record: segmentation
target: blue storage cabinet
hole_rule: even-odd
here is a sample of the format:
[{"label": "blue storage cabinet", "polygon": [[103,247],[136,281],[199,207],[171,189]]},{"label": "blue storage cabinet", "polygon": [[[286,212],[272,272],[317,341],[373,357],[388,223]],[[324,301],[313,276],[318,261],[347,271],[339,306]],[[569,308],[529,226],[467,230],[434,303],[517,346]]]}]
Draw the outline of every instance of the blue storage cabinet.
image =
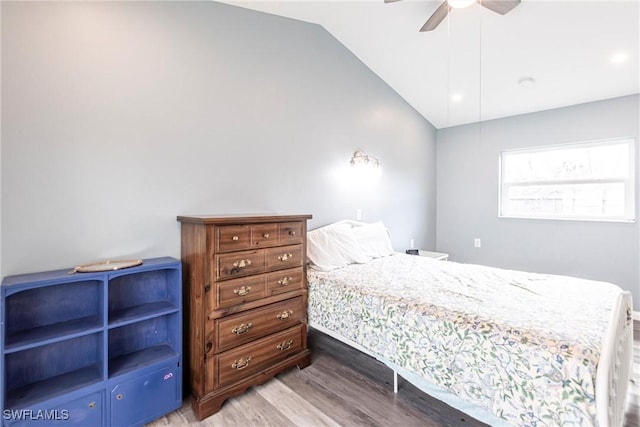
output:
[{"label": "blue storage cabinet", "polygon": [[1,285],[0,345],[2,356],[0,363],[0,412],[3,426],[73,425],[78,426],[140,426],[180,407],[182,403],[182,336],[181,263],[173,258],[164,257],[144,260],[142,265],[116,271],[68,274],[70,269],[6,277]]}]

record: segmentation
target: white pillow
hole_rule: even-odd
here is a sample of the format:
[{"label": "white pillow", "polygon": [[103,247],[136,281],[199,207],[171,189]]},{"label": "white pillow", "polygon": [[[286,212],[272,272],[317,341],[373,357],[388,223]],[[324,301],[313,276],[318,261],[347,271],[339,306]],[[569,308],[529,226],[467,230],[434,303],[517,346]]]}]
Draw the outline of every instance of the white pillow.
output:
[{"label": "white pillow", "polygon": [[352,229],[353,236],[360,246],[365,256],[375,258],[391,255],[394,253],[388,231],[382,222],[379,221],[375,223],[367,224]]},{"label": "white pillow", "polygon": [[312,263],[315,269],[326,271],[345,266],[354,263],[366,263],[371,259],[365,255],[353,235],[350,225],[346,224],[331,224],[331,225],[316,229],[307,233],[307,256]]}]

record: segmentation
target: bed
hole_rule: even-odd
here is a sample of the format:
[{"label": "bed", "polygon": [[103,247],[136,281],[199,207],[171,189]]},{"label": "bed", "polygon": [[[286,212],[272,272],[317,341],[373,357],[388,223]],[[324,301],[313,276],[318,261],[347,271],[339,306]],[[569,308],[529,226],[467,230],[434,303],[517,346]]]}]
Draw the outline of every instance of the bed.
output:
[{"label": "bed", "polygon": [[394,252],[384,225],[345,221],[308,232],[309,325],[377,358],[423,390],[491,425],[536,426],[547,425],[620,426],[624,417],[625,399],[632,363],[632,296],[613,284],[554,275],[535,274],[438,260]]}]

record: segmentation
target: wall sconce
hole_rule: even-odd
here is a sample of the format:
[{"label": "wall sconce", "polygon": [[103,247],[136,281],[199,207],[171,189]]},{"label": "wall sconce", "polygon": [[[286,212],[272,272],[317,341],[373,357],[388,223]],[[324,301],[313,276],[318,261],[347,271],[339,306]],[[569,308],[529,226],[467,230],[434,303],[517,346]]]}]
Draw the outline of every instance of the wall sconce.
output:
[{"label": "wall sconce", "polygon": [[357,181],[367,183],[372,182],[381,176],[381,168],[380,161],[375,157],[368,155],[363,152],[358,150],[353,155],[350,161],[351,167],[354,173],[353,178]]},{"label": "wall sconce", "polygon": [[355,167],[363,167],[376,168],[380,168],[380,163],[378,159],[372,156],[368,155],[361,151],[356,151],[350,160],[350,164]]}]

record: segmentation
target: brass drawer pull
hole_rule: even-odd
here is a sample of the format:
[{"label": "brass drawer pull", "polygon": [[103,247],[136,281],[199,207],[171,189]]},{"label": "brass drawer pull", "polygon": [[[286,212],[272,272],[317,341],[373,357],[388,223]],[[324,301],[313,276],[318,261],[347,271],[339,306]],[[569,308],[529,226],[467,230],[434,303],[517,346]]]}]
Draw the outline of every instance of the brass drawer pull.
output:
[{"label": "brass drawer pull", "polygon": [[239,236],[235,235],[232,237],[233,242],[234,241],[238,241],[239,240]]},{"label": "brass drawer pull", "polygon": [[289,233],[290,236],[294,236],[296,235],[296,231],[294,230],[290,230]]},{"label": "brass drawer pull", "polygon": [[265,239],[269,238],[270,236],[270,234],[268,233],[264,233],[263,236]]},{"label": "brass drawer pull", "polygon": [[93,401],[89,403],[88,406],[91,410],[92,409],[96,406],[96,403],[97,402]]},{"label": "brass drawer pull", "polygon": [[278,280],[278,284],[285,286],[289,284],[293,279],[293,278],[289,276],[290,277],[283,277],[282,279]]},{"label": "brass drawer pull", "polygon": [[282,254],[277,257],[280,261],[284,262],[290,259],[293,255],[290,253],[286,253]]},{"label": "brass drawer pull", "polygon": [[285,351],[291,348],[291,346],[293,342],[292,340],[287,340],[277,345],[277,349],[281,351]]},{"label": "brass drawer pull", "polygon": [[233,362],[231,366],[232,368],[237,370],[241,370],[249,366],[249,363],[251,359],[251,356],[247,356],[244,358],[240,358],[240,359]]},{"label": "brass drawer pull", "polygon": [[253,262],[249,259],[242,259],[237,261],[236,261],[233,263],[233,267],[237,268],[235,269],[240,269],[251,265],[252,263]]},{"label": "brass drawer pull", "polygon": [[276,316],[279,320],[287,320],[293,313],[293,311],[289,309],[290,310],[286,310],[280,313]]},{"label": "brass drawer pull", "polygon": [[243,296],[247,295],[250,291],[251,290],[251,286],[242,286],[239,288],[237,288],[233,290],[233,293],[239,295],[239,296]]},{"label": "brass drawer pull", "polygon": [[250,321],[246,324],[243,323],[233,328],[232,331],[234,334],[239,335],[243,334],[249,331],[250,327],[251,329],[253,325]]}]

